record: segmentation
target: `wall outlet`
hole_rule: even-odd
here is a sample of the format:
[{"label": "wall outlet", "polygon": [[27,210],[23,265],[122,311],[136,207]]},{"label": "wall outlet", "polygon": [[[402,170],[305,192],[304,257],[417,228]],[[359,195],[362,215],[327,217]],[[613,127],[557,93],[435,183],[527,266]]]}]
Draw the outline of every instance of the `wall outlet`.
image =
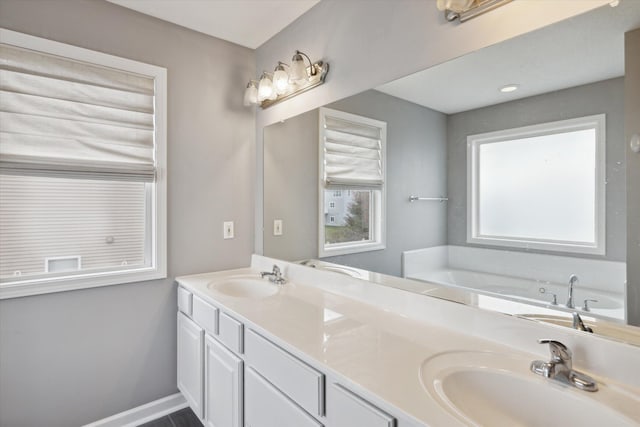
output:
[{"label": "wall outlet", "polygon": [[223,238],[226,239],[233,239],[234,237],[234,222],[232,221],[227,221],[223,223]]},{"label": "wall outlet", "polygon": [[283,233],[283,221],[280,219],[275,219],[273,225],[273,235],[276,236],[281,236]]}]

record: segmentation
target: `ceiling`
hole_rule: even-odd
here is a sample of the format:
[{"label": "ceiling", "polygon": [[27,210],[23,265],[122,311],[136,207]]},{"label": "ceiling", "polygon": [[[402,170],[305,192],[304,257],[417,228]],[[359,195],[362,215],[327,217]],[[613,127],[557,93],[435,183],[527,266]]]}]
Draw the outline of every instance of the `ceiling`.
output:
[{"label": "ceiling", "polygon": [[[447,114],[451,114],[616,77],[624,75],[624,32],[640,27],[640,0],[622,0],[617,8],[604,6],[593,11],[475,52],[381,86],[377,90]],[[498,89],[508,84],[520,84],[519,90],[511,93],[501,93]]]},{"label": "ceiling", "polygon": [[193,30],[253,49],[257,48],[298,18],[321,0],[106,0],[111,2],[166,21],[174,23]]}]

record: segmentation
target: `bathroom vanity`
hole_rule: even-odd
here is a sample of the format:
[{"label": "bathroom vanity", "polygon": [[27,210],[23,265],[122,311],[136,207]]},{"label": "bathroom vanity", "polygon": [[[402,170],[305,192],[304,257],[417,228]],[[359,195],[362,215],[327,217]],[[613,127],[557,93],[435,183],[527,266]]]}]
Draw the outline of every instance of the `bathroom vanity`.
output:
[{"label": "bathroom vanity", "polygon": [[[207,426],[260,427],[308,426],[363,427],[399,427],[477,425],[549,425],[555,422],[589,425],[640,425],[640,372],[627,370],[640,358],[640,349],[581,332],[533,322],[406,291],[335,272],[315,269],[255,255],[250,268],[178,277],[178,387],[195,413]],[[528,369],[534,360],[550,360],[549,347],[536,342],[542,338],[560,341],[573,351],[573,368],[594,378],[600,390],[591,393],[535,374]],[[271,271],[275,263],[288,281],[278,286],[259,274]]]}]

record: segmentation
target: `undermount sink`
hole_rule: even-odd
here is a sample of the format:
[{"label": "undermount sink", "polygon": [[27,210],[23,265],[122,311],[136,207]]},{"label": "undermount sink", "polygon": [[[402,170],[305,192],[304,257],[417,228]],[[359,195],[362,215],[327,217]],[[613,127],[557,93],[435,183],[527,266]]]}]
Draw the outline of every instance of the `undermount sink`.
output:
[{"label": "undermount sink", "polygon": [[256,275],[238,275],[224,278],[211,282],[206,286],[210,289],[228,296],[239,298],[265,298],[277,294],[280,290],[279,286],[272,283],[266,279],[261,278]]},{"label": "undermount sink", "polygon": [[601,383],[599,392],[589,393],[536,375],[529,371],[530,360],[514,356],[488,352],[459,351],[442,353],[426,360],[421,367],[420,373],[422,384],[427,391],[444,409],[464,423],[476,426],[540,426],[563,425],[598,426],[637,426],[640,421],[640,413],[636,410],[640,405],[640,399],[618,388]]}]

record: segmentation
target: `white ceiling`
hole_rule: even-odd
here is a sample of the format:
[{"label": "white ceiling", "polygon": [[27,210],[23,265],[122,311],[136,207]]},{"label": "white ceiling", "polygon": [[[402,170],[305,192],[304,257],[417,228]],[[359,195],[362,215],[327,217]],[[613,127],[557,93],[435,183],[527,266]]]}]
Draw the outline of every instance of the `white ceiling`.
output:
[{"label": "white ceiling", "polygon": [[[604,6],[593,11],[478,51],[381,86],[377,90],[444,113],[450,114],[513,100],[624,75],[624,32],[640,27],[640,0],[622,0],[619,6],[615,8]],[[513,83],[521,85],[518,91],[507,94],[499,92],[500,87]]]},{"label": "white ceiling", "polygon": [[257,48],[295,20],[321,0],[108,0],[108,1],[166,21],[253,49]]}]

